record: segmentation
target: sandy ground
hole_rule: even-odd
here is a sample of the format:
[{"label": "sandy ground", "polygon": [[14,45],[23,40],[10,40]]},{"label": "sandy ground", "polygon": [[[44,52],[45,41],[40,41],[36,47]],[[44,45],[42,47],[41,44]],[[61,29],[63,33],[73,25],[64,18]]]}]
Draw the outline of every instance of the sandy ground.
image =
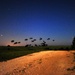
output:
[{"label": "sandy ground", "polygon": [[5,62],[0,62],[0,75],[75,75],[75,51],[41,51],[43,52],[39,52],[31,54],[17,58],[10,60],[9,60]]}]

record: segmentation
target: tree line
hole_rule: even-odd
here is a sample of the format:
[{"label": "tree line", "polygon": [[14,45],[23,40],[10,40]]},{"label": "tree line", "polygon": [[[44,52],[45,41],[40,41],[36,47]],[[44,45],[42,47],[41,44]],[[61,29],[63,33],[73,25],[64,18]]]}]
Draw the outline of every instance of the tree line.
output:
[{"label": "tree line", "polygon": [[[24,39],[25,43],[26,41],[26,46],[25,44],[26,48],[28,46],[33,46],[31,44],[27,44],[28,39],[29,40],[33,43],[34,42],[38,40],[36,39],[35,39],[31,37],[29,39],[27,38]],[[46,41],[42,38],[39,38],[39,39],[41,42],[41,46],[47,46],[48,45]],[[14,45],[22,43],[20,41],[16,42],[15,40],[11,40],[11,43],[15,44]],[[51,39],[49,38],[45,39],[49,41]],[[54,42],[56,40],[53,39],[52,41]],[[35,46],[38,46],[36,43]]]}]

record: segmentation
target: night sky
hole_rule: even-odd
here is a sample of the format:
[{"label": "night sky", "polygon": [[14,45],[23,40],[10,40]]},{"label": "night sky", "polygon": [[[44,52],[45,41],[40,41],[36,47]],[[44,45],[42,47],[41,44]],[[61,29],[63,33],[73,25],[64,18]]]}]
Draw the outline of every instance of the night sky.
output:
[{"label": "night sky", "polygon": [[[75,35],[75,0],[0,0],[0,45],[12,45],[11,42],[11,40],[19,41],[22,43],[19,45],[25,45],[27,43],[24,41],[25,37],[26,38],[30,39],[29,38],[32,37],[37,39],[36,43],[40,44],[39,38],[42,37],[45,42],[47,38],[50,37],[50,40],[46,42],[49,43],[51,45],[71,45],[72,40]],[[54,42],[51,40],[55,39],[55,41]],[[29,39],[28,43],[31,43]]]}]

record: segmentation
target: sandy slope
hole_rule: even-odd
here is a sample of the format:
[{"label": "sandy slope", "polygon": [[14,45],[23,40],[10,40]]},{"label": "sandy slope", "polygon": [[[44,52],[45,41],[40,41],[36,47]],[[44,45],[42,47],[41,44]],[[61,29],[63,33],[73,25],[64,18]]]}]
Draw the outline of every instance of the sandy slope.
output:
[{"label": "sandy slope", "polygon": [[75,55],[74,53],[75,51],[43,51],[41,52],[35,53],[24,56],[17,58],[4,62],[0,62],[0,75],[75,75]]}]

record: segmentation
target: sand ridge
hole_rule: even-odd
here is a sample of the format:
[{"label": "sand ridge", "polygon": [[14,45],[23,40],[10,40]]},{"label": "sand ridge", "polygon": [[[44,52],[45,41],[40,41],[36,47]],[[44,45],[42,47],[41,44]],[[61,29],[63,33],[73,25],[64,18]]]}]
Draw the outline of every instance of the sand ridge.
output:
[{"label": "sand ridge", "polygon": [[75,61],[74,57],[75,55],[74,53],[75,51],[42,51],[40,52],[39,52],[31,54],[17,58],[10,60],[9,60],[5,62],[0,62],[0,75],[75,75],[75,63],[74,59]]}]

